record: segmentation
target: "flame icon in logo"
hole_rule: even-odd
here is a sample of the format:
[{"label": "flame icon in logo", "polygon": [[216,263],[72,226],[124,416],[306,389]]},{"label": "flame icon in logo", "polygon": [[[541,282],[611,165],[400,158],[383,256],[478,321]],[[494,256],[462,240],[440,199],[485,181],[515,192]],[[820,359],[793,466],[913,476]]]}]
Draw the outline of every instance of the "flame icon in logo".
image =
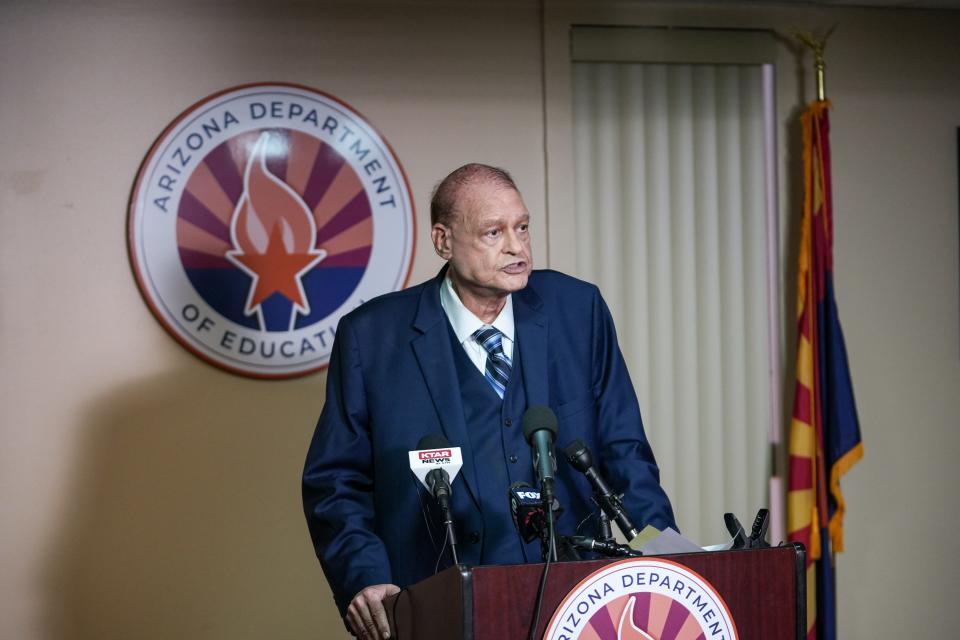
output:
[{"label": "flame icon in logo", "polygon": [[292,329],[297,313],[309,316],[310,308],[301,278],[326,257],[326,250],[316,248],[316,223],[309,209],[297,193],[268,170],[267,161],[270,133],[264,132],[257,139],[249,156],[243,176],[243,192],[231,217],[230,234],[234,249],[226,253],[226,258],[252,278],[244,310],[247,315],[258,314],[261,328],[264,324],[262,304],[274,294],[280,294],[292,304],[289,323]]},{"label": "flame icon in logo", "polygon": [[740,638],[723,597],[703,577],[684,566],[670,560],[650,558],[632,558],[611,563],[591,573],[567,594],[556,610],[543,636],[544,640],[562,640],[567,637],[583,640],[700,640],[723,637],[732,640]]},{"label": "flame icon in logo", "polygon": [[652,636],[636,626],[633,619],[634,609],[636,601],[636,597],[632,595],[623,611],[618,625],[617,636],[617,640],[655,640]]}]

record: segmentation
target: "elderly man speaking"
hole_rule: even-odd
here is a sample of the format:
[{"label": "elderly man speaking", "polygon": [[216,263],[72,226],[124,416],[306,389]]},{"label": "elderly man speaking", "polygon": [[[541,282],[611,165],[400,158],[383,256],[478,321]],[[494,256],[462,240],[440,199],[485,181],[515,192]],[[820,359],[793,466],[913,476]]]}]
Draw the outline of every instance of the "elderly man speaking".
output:
[{"label": "elderly man speaking", "polygon": [[[638,526],[676,527],[671,506],[659,483],[659,472],[643,429],[639,407],[618,343],[609,310],[595,286],[554,271],[532,269],[530,215],[511,176],[503,169],[472,163],[453,171],[436,187],[431,203],[431,244],[446,264],[435,278],[411,288],[372,299],[339,322],[327,380],[326,400],[308,453],[303,478],[304,507],[315,549],[342,615],[355,635],[364,638],[390,637],[382,599],[433,574],[443,561],[443,533],[426,514],[424,492],[409,470],[408,454],[424,436],[440,433],[463,452],[463,470],[454,481],[451,504],[462,563],[470,565],[539,562],[538,544],[524,542],[512,525],[507,490],[516,481],[536,481],[520,422],[528,406],[548,405],[558,417],[558,444],[580,439],[589,446],[611,486],[624,494],[623,504]],[[590,484],[568,465],[559,465],[554,493],[566,511],[557,528],[571,530],[592,511]]]}]

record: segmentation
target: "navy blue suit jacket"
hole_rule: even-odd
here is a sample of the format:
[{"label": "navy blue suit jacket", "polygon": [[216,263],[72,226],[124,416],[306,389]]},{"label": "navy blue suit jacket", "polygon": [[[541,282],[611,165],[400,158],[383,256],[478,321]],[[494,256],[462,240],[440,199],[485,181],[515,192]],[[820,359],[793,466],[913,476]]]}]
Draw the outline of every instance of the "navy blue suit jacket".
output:
[{"label": "navy blue suit jacket", "polygon": [[[328,373],[326,401],[307,456],[303,479],[304,507],[314,546],[342,614],[355,594],[369,585],[387,583],[407,586],[433,574],[441,542],[423,510],[423,494],[409,469],[408,454],[425,434],[443,433],[453,446],[461,446],[464,466],[454,485],[452,509],[460,531],[483,533],[482,503],[477,497],[485,492],[484,460],[475,459],[470,448],[447,318],[440,304],[439,291],[446,270],[419,286],[375,298],[344,317],[339,324]],[[562,446],[577,438],[587,443],[608,483],[625,494],[624,505],[637,526],[676,527],[669,500],[659,485],[659,472],[643,430],[638,402],[621,354],[611,316],[596,286],[553,271],[533,271],[526,288],[513,295],[516,336],[528,406],[547,405],[556,413],[559,422],[557,445]],[[587,481],[562,460],[558,461],[557,496],[571,517],[565,517],[570,535],[578,520],[593,510]],[[461,544],[460,562],[477,565],[480,545]],[[484,551],[484,563],[497,563],[496,549]]]}]

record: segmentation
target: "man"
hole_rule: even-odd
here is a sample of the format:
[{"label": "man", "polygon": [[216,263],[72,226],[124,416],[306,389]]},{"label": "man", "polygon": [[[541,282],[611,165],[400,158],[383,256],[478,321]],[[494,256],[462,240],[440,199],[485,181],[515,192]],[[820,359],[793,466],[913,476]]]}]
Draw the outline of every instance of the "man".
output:
[{"label": "man", "polygon": [[[436,278],[415,287],[376,298],[344,317],[339,324],[328,375],[326,403],[307,457],[303,487],[305,510],[316,550],[339,608],[352,632],[363,638],[389,637],[382,599],[430,575],[444,559],[443,539],[423,507],[429,501],[408,468],[408,454],[425,434],[442,434],[463,452],[463,470],[453,484],[452,506],[462,562],[469,565],[539,562],[539,544],[524,544],[511,524],[506,490],[514,481],[536,482],[520,423],[525,409],[534,405],[549,405],[557,415],[559,445],[578,438],[587,443],[612,486],[625,493],[625,506],[638,525],[675,526],[671,505],[659,484],[659,473],[644,434],[638,404],[617,341],[610,314],[596,287],[553,271],[533,271],[528,212],[510,175],[500,169],[472,163],[454,171],[438,185],[431,202],[431,238],[435,251],[448,263]],[[563,462],[557,472],[556,494],[567,514],[557,522],[558,531],[569,533],[593,510],[587,480]]]}]

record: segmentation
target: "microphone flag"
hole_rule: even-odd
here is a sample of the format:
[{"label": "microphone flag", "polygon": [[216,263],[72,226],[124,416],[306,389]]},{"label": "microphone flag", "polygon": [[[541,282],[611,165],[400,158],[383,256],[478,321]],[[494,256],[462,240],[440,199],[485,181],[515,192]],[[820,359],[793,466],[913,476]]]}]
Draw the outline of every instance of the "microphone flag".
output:
[{"label": "microphone flag", "polygon": [[408,451],[410,469],[428,491],[433,491],[427,479],[427,475],[433,470],[444,470],[448,475],[451,484],[462,467],[462,456],[460,447],[447,447]]}]

